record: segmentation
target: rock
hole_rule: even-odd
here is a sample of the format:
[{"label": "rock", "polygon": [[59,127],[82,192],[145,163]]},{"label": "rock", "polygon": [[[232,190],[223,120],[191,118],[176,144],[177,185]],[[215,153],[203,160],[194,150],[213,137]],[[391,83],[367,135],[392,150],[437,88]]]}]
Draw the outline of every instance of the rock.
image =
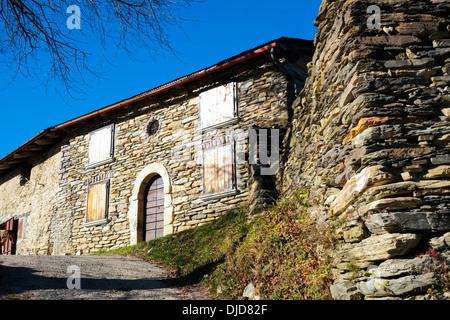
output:
[{"label": "rock", "polygon": [[386,172],[384,167],[380,165],[369,167],[364,169],[358,174],[352,177],[345,185],[342,191],[331,205],[330,210],[331,215],[337,215],[341,213],[370,185],[378,185],[383,184],[388,182],[392,179],[392,175]]},{"label": "rock", "polygon": [[363,164],[366,163],[372,162],[376,160],[384,159],[388,159],[390,161],[397,159],[412,158],[418,157],[430,154],[436,150],[432,147],[422,147],[410,148],[404,148],[393,148],[385,149],[366,154],[362,159]]},{"label": "rock", "polygon": [[366,219],[365,224],[369,231],[374,234],[379,234],[389,232],[407,232],[416,231],[439,232],[450,230],[450,216],[448,215],[432,212],[387,212],[383,213],[378,213],[372,214]]},{"label": "rock", "polygon": [[386,261],[382,263],[378,266],[367,271],[372,278],[387,278],[398,277],[407,275],[425,273],[433,271],[438,269],[440,263],[437,259],[428,255],[424,255],[415,258],[403,259],[391,259]]},{"label": "rock", "polygon": [[245,298],[251,299],[254,298],[256,291],[256,289],[253,283],[251,281],[245,288],[242,296]]},{"label": "rock", "polygon": [[431,162],[436,165],[445,164],[450,164],[450,154],[441,154],[437,155],[435,156],[437,157],[431,158]]},{"label": "rock", "polygon": [[337,195],[336,194],[328,196],[326,200],[325,201],[325,205],[328,206],[332,204],[330,203],[334,203],[333,202],[337,197]]},{"label": "rock", "polygon": [[450,117],[450,108],[445,108],[441,109],[441,111],[446,117]]},{"label": "rock", "polygon": [[450,247],[450,232],[448,232],[443,235],[438,237],[431,238],[429,241],[430,246],[435,249],[438,250],[442,250],[449,249]]},{"label": "rock", "polygon": [[398,119],[390,117],[370,117],[368,118],[361,118],[358,123],[355,127],[351,129],[350,133],[343,141],[343,145],[345,145],[352,141],[352,139],[361,133],[368,128],[372,126],[376,126],[378,125],[385,124],[386,122],[398,120]]},{"label": "rock", "polygon": [[364,239],[368,237],[369,237],[369,235],[366,230],[358,226],[356,226],[347,231],[344,231],[343,236],[345,241],[349,243],[359,242]]},{"label": "rock", "polygon": [[411,49],[407,48],[406,49],[406,54],[409,59],[417,59],[421,57],[413,53]]},{"label": "rock", "polygon": [[330,288],[331,294],[333,299],[336,300],[354,300],[359,299],[361,298],[361,294],[358,290],[356,286],[351,281],[340,279],[336,279]]},{"label": "rock", "polygon": [[413,197],[399,197],[395,198],[389,198],[377,200],[360,207],[358,210],[360,215],[364,215],[371,212],[379,212],[383,210],[396,210],[406,208],[413,208],[418,207],[423,204],[423,200],[419,198]]},{"label": "rock", "polygon": [[411,172],[406,171],[408,172],[403,172],[402,171],[401,176],[404,181],[409,181],[413,180],[414,177],[409,173]]},{"label": "rock", "polygon": [[393,214],[385,212],[387,213],[380,213],[372,214],[365,220],[365,224],[369,231],[373,234],[379,234],[391,232],[396,232],[400,230],[398,223]]},{"label": "rock", "polygon": [[425,179],[433,179],[437,178],[450,177],[450,166],[446,165],[443,165],[438,167],[427,170],[429,171],[422,177]]},{"label": "rock", "polygon": [[391,60],[384,63],[385,67],[388,68],[392,69],[409,67],[412,68],[420,68],[433,67],[435,63],[434,58],[424,58],[420,59],[416,59],[396,60]]},{"label": "rock", "polygon": [[357,96],[355,100],[348,104],[345,112],[341,114],[341,121],[343,124],[350,125],[352,122],[354,116],[357,112],[354,111],[361,110],[365,106],[379,104],[387,104],[396,102],[396,98],[393,96],[381,94],[373,93],[364,93]]},{"label": "rock", "polygon": [[356,260],[371,261],[375,261],[386,260],[398,256],[404,255],[411,251],[419,242],[421,238],[421,236],[417,234],[405,233],[406,234],[394,233],[395,234],[387,233],[388,234],[377,235],[373,235],[365,239],[358,243],[345,246],[341,251],[337,253],[336,258],[340,261],[352,261]]},{"label": "rock", "polygon": [[404,300],[400,297],[373,297],[367,296],[369,297],[365,297],[364,300],[371,300],[388,301],[400,301]]},{"label": "rock", "polygon": [[450,47],[450,39],[440,39],[438,40],[433,40],[433,47],[436,48],[446,47]]},{"label": "rock", "polygon": [[399,296],[407,294],[425,292],[428,288],[437,283],[437,278],[433,272],[417,275],[410,275],[395,279],[377,278],[370,279],[366,281],[360,282],[356,285],[359,291],[366,296],[378,297],[383,296]]}]

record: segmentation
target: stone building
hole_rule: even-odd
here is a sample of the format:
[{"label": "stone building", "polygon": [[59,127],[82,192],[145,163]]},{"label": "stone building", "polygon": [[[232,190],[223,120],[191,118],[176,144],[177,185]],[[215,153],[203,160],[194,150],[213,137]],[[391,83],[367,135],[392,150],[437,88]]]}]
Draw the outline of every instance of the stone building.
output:
[{"label": "stone building", "polygon": [[0,224],[19,229],[18,253],[40,254],[87,253],[126,245],[197,226],[231,209],[244,206],[256,215],[279,195],[287,197],[300,190],[308,190],[311,215],[334,229],[337,240],[332,254],[334,282],[330,289],[334,299],[396,299],[419,298],[441,286],[450,265],[450,6],[449,0],[323,0],[315,24],[318,28],[314,44],[296,39],[279,39],[157,88],[44,131],[0,160]]},{"label": "stone building", "polygon": [[[140,94],[43,131],[0,160],[0,227],[13,228],[19,232],[14,251],[18,254],[84,254],[133,244],[194,227],[212,220],[226,211],[244,206],[255,214],[276,198],[279,191],[276,187],[284,164],[284,137],[289,129],[293,115],[291,107],[296,95],[302,88],[307,76],[307,65],[313,54],[312,42],[297,39],[281,38],[240,54],[217,64]],[[268,149],[279,156],[268,162]]]}]

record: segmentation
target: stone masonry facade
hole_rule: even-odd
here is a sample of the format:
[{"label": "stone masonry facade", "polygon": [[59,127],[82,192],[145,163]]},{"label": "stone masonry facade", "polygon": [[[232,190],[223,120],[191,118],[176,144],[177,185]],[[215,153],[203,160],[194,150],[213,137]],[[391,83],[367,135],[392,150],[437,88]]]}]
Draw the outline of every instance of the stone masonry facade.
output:
[{"label": "stone masonry facade", "polygon": [[58,144],[50,150],[36,159],[30,164],[31,171],[29,180],[21,174],[21,168],[17,168],[0,178],[0,211],[2,214],[0,217],[0,224],[10,219],[20,220],[22,225],[22,231],[17,243],[17,254],[34,254],[45,255],[53,253],[49,246],[51,234],[50,232],[57,206],[55,195],[59,188],[58,183],[59,167],[61,160],[59,151],[61,146]]},{"label": "stone masonry facade", "polygon": [[[217,199],[202,199],[202,191],[203,181],[200,143],[223,139],[240,139],[235,133],[242,128],[257,126],[268,128],[275,126],[287,127],[289,123],[288,107],[293,98],[289,94],[289,83],[284,75],[272,64],[264,64],[257,67],[258,71],[244,72],[236,77],[239,102],[239,121],[233,124],[206,132],[199,131],[199,103],[198,94],[188,94],[177,101],[149,102],[131,110],[121,110],[119,115],[111,115],[115,126],[115,139],[114,162],[86,170],[89,133],[101,124],[96,123],[86,127],[85,134],[79,135],[79,127],[62,147],[62,164],[58,202],[62,204],[62,208],[72,220],[72,247],[85,253],[128,245],[130,241],[130,222],[128,218],[130,200],[136,179],[142,170],[153,163],[161,163],[167,170],[171,186],[171,206],[173,206],[173,216],[167,223],[171,225],[165,233],[168,234],[186,229],[210,221],[225,212],[247,204],[249,193],[247,188],[249,168],[247,162],[236,167],[237,177],[237,193]],[[90,179],[110,179],[109,215],[106,222],[97,226],[87,226],[83,224],[85,218],[87,189]],[[151,119],[159,119],[160,129],[156,135],[149,139],[146,128]],[[108,118],[105,123],[111,123]]]}]

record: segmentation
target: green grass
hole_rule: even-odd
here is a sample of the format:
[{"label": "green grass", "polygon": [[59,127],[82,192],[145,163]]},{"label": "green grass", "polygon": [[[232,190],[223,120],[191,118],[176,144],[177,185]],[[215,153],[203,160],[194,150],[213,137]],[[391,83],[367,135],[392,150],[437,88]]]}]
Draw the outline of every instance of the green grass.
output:
[{"label": "green grass", "polygon": [[299,193],[299,197],[291,201],[281,201],[270,211],[262,217],[249,221],[245,210],[232,211],[214,221],[199,227],[133,246],[106,252],[99,254],[112,254],[131,255],[146,259],[152,259],[174,269],[179,276],[200,282],[209,289],[217,299],[242,299],[242,292],[249,283],[253,282],[261,299],[330,299],[329,287],[332,281],[329,256],[325,253],[332,250],[333,240],[330,231],[317,225],[307,214],[307,205],[305,193]]},{"label": "green grass", "polygon": [[196,228],[187,230],[161,238],[147,242],[143,242],[136,245],[109,251],[102,251],[96,254],[109,254],[130,255],[139,257],[145,259],[151,259],[159,261],[164,265],[173,268],[179,276],[187,276],[198,271],[223,261],[225,255],[235,243],[239,242],[242,237],[247,233],[247,215],[244,210],[236,210],[228,213],[220,217],[216,220]]},{"label": "green grass", "polygon": [[333,238],[329,230],[318,226],[316,222],[308,218],[307,212],[308,204],[303,200],[304,194],[300,194],[300,198],[289,201],[281,201],[272,210],[262,217],[255,220],[249,225],[248,232],[245,238],[234,250],[227,253],[224,263],[220,264],[212,274],[206,276],[203,282],[221,299],[236,299],[241,298],[243,290],[250,282],[254,283],[260,298],[273,300],[281,299],[315,300],[330,299],[329,287],[332,281],[330,257],[325,253],[330,251],[333,244]]}]

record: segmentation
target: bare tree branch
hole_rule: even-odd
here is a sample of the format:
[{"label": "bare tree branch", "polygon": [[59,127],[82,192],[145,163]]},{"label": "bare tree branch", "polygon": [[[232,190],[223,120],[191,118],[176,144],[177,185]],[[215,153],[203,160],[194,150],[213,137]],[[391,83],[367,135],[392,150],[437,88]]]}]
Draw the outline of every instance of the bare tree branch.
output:
[{"label": "bare tree branch", "polygon": [[[76,93],[83,93],[83,87],[89,84],[84,81],[85,74],[93,74],[100,76],[101,72],[92,68],[90,59],[95,52],[90,52],[89,39],[100,44],[104,53],[112,41],[118,50],[124,50],[131,55],[136,47],[145,48],[151,54],[159,50],[173,51],[167,31],[170,26],[180,26],[184,19],[174,14],[180,9],[191,5],[195,0],[33,0],[0,0],[0,71],[6,68],[14,71],[14,75],[35,76],[45,71],[48,82],[62,83],[67,94],[74,100]],[[70,15],[66,11],[70,5],[77,5],[81,12],[81,30],[68,30],[67,21]],[[43,66],[49,66],[47,70],[42,70]]]}]

